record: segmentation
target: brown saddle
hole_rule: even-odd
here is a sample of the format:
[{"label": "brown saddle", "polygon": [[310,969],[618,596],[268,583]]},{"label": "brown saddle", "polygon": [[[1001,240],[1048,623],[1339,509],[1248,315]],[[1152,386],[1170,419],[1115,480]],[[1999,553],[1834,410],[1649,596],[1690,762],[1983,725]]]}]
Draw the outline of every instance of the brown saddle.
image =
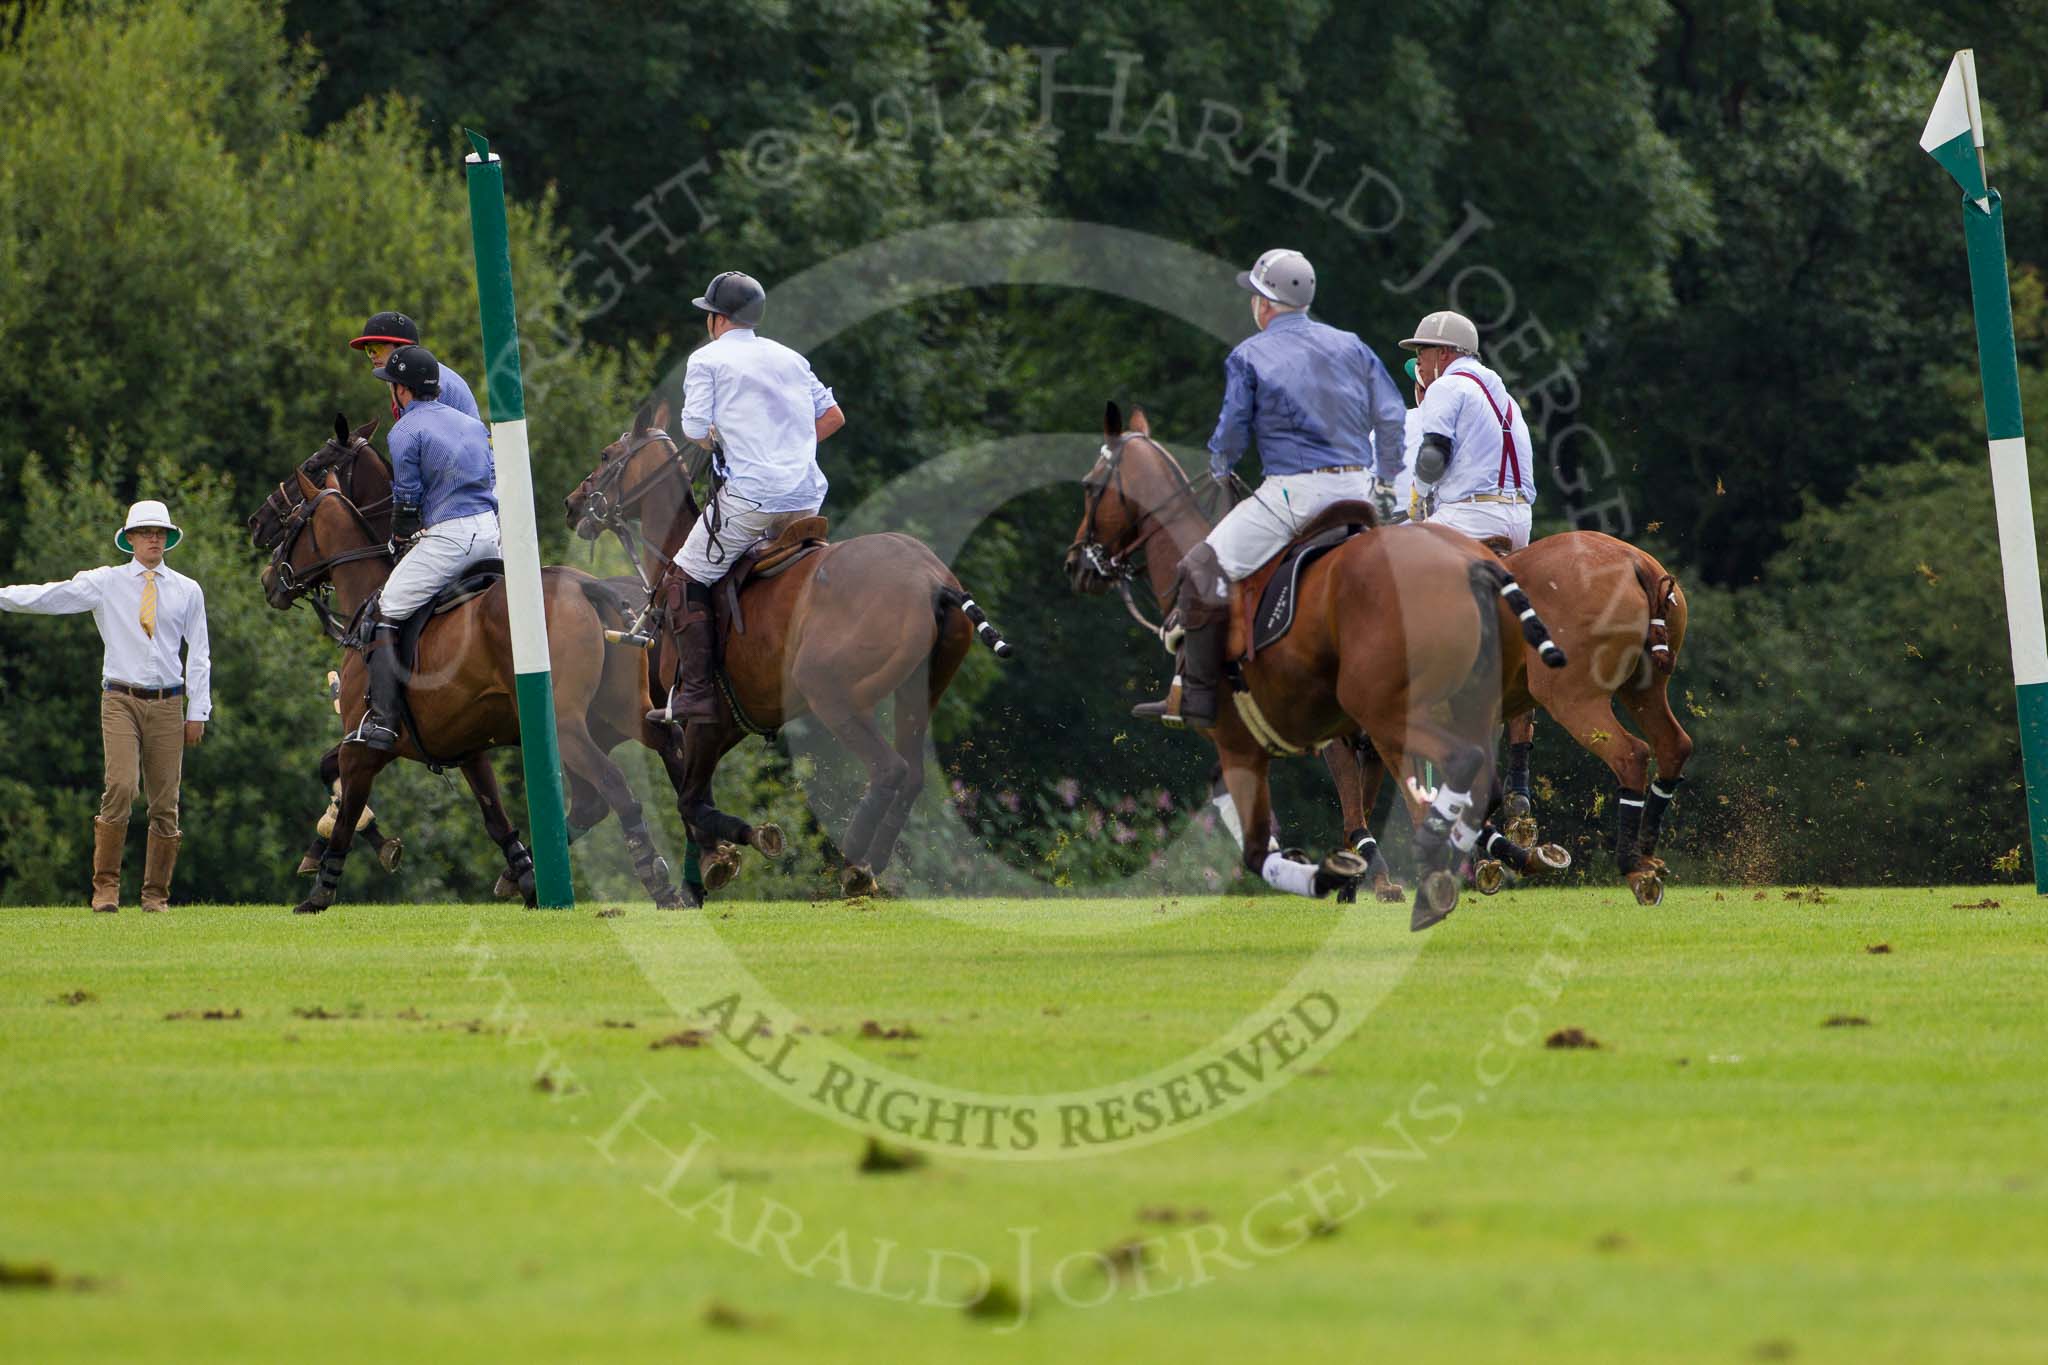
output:
[{"label": "brown saddle", "polygon": [[820,515],[809,515],[791,522],[772,540],[758,541],[742,552],[718,587],[714,597],[715,626],[717,637],[722,640],[729,629],[732,633],[745,634],[745,624],[740,594],[750,583],[774,578],[810,555],[828,546],[829,519]]},{"label": "brown saddle", "polygon": [[1247,660],[1285,637],[1294,622],[1301,578],[1310,564],[1355,535],[1378,526],[1377,512],[1370,502],[1354,500],[1330,504],[1276,556],[1233,588],[1226,658]]}]

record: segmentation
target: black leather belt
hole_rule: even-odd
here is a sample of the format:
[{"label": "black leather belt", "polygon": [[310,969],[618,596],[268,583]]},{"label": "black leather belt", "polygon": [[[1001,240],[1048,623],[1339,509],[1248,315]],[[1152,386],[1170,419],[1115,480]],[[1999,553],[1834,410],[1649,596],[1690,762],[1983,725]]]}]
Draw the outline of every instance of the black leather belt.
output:
[{"label": "black leather belt", "polygon": [[127,695],[138,699],[154,701],[182,696],[185,692],[185,686],[181,684],[163,688],[143,688],[116,681],[108,680],[102,684],[105,691]]}]

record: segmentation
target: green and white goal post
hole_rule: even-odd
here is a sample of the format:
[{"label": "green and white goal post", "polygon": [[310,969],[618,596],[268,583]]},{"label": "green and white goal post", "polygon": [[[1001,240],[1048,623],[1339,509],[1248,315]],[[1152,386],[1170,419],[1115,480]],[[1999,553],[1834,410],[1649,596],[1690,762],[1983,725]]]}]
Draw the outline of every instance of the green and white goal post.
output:
[{"label": "green and white goal post", "polygon": [[465,129],[473,150],[465,159],[482,334],[487,364],[487,380],[528,818],[535,867],[537,902],[543,908],[570,908],[574,903],[530,460],[501,161],[481,134]]},{"label": "green and white goal post", "polygon": [[2015,684],[2033,870],[2037,894],[2048,894],[2048,634],[2044,622],[2000,196],[1989,187],[1983,149],[1985,141],[1973,50],[1955,52],[1919,143],[1963,189],[1962,205]]}]

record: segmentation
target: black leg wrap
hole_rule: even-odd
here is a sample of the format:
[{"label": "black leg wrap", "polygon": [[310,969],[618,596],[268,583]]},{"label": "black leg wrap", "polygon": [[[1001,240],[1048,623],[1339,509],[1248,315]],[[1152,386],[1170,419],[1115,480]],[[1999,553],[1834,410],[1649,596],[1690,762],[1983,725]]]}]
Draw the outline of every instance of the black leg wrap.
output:
[{"label": "black leg wrap", "polygon": [[1414,843],[1418,866],[1425,870],[1441,866],[1446,860],[1452,823],[1432,808],[1427,812],[1417,831]]},{"label": "black leg wrap", "polygon": [[1531,774],[1531,764],[1532,742],[1510,743],[1506,783],[1506,791],[1526,797],[1532,797]]},{"label": "black leg wrap", "polygon": [[657,905],[669,907],[679,904],[681,900],[672,882],[668,862],[658,854],[647,827],[643,824],[624,828],[623,835],[636,875]]},{"label": "black leg wrap", "polygon": [[1619,789],[1617,795],[1615,853],[1618,870],[1625,875],[1635,870],[1640,864],[1639,846],[1641,826],[1645,805],[1645,795],[1641,790]]},{"label": "black leg wrap", "polygon": [[346,853],[330,850],[323,853],[316,879],[315,897],[330,905],[337,892],[345,865]]},{"label": "black leg wrap", "polygon": [[1666,780],[1660,779],[1651,783],[1647,795],[1642,824],[1640,847],[1644,856],[1652,855],[1659,840],[1666,815],[1684,780],[1682,776]]},{"label": "black leg wrap", "polygon": [[1477,847],[1481,856],[1497,860],[1518,873],[1525,871],[1529,860],[1528,852],[1509,839],[1490,823],[1482,827]]}]

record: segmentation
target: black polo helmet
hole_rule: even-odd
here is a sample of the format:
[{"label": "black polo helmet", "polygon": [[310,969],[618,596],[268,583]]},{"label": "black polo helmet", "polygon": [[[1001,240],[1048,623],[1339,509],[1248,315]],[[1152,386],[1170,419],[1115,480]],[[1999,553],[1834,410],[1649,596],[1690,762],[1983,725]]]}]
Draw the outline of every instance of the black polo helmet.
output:
[{"label": "black polo helmet", "polygon": [[708,313],[726,316],[738,326],[752,327],[757,325],[765,310],[766,293],[758,281],[743,272],[727,271],[714,276],[702,295],[692,300],[694,306]]},{"label": "black polo helmet", "polygon": [[372,343],[383,343],[402,346],[419,344],[419,332],[416,323],[407,315],[394,311],[381,311],[369,318],[363,326],[362,333],[349,343],[351,348],[359,350]]},{"label": "black polo helmet", "polygon": [[380,380],[404,386],[419,398],[437,398],[440,390],[440,366],[435,357],[423,347],[416,345],[404,345],[385,358],[384,363],[373,370],[373,376]]}]

